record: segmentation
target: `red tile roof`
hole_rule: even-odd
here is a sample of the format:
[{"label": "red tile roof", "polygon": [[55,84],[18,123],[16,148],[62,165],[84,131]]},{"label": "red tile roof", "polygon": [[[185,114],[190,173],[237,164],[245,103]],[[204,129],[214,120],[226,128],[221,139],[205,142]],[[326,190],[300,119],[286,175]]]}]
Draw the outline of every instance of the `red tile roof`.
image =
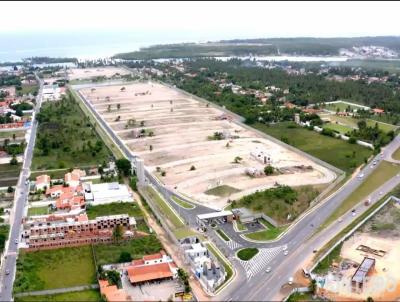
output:
[{"label": "red tile roof", "polygon": [[157,264],[137,266],[129,266],[127,269],[129,279],[131,283],[136,283],[149,281],[168,278],[174,277],[170,267],[168,263],[159,263]]}]

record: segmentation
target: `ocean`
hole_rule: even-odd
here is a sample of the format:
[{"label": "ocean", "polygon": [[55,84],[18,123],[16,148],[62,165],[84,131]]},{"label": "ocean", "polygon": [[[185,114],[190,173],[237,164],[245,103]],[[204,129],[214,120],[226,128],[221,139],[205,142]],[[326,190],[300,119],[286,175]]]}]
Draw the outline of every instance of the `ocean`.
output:
[{"label": "ocean", "polygon": [[75,57],[79,59],[90,59],[110,57],[118,53],[134,51],[142,47],[158,44],[187,42],[191,41],[185,37],[172,39],[166,35],[143,33],[107,32],[83,32],[79,33],[33,33],[29,34],[13,33],[0,33],[0,62],[12,62],[19,61],[24,58],[36,56],[63,57]]}]

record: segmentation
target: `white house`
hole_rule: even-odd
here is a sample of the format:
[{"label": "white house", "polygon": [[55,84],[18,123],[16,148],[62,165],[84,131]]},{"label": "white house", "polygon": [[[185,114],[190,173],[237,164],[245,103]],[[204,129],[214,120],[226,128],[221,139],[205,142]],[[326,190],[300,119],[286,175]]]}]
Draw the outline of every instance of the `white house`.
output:
[{"label": "white house", "polygon": [[118,182],[109,183],[93,184],[90,182],[84,183],[85,195],[85,199],[87,203],[95,205],[104,204],[121,201],[128,202],[133,202],[133,198],[131,193],[126,185],[117,183]]}]

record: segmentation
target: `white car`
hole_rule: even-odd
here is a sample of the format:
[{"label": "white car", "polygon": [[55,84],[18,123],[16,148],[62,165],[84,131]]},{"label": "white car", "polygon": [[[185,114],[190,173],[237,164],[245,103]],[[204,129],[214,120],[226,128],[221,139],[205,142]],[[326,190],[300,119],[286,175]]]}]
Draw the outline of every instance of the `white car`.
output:
[{"label": "white car", "polygon": [[289,255],[288,254],[288,250],[285,250],[284,253],[285,256]]},{"label": "white car", "polygon": [[271,271],[271,267],[267,267],[266,272],[266,273],[270,273]]},{"label": "white car", "polygon": [[362,173],[358,175],[358,179],[359,177],[360,179],[364,177],[364,174]]},{"label": "white car", "polygon": [[18,244],[18,239],[15,239],[15,244]]},{"label": "white car", "polygon": [[287,245],[284,245],[283,247],[283,251],[286,251],[287,249]]},{"label": "white car", "polygon": [[381,195],[383,195],[383,192],[381,191],[378,193]]},{"label": "white car", "polygon": [[343,221],[342,217],[341,219],[340,217],[338,220],[339,223]]}]

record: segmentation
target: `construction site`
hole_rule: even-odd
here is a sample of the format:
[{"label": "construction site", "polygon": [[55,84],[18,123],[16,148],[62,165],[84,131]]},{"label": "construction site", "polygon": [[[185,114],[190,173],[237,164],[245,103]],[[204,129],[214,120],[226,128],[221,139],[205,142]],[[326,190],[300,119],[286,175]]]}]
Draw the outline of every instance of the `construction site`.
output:
[{"label": "construction site", "polygon": [[[80,91],[132,152],[144,160],[145,166],[169,188],[177,190],[180,194],[209,206],[224,207],[229,199],[236,199],[254,192],[272,187],[278,183],[293,186],[330,184],[337,176],[334,172],[304,156],[268,139],[264,136],[240,123],[235,116],[205,101],[199,100],[177,90],[157,83],[147,82],[131,84],[85,88]],[[273,167],[273,173],[264,173],[266,165]]]},{"label": "construction site", "polygon": [[399,273],[400,269],[399,261],[400,249],[400,227],[398,223],[400,218],[400,206],[398,202],[390,202],[362,227],[343,243],[340,250],[340,256],[332,262],[328,272],[323,276],[318,278],[321,288],[322,295],[334,300],[366,300],[369,296],[378,301],[395,301],[399,299],[400,295],[400,277]]}]

